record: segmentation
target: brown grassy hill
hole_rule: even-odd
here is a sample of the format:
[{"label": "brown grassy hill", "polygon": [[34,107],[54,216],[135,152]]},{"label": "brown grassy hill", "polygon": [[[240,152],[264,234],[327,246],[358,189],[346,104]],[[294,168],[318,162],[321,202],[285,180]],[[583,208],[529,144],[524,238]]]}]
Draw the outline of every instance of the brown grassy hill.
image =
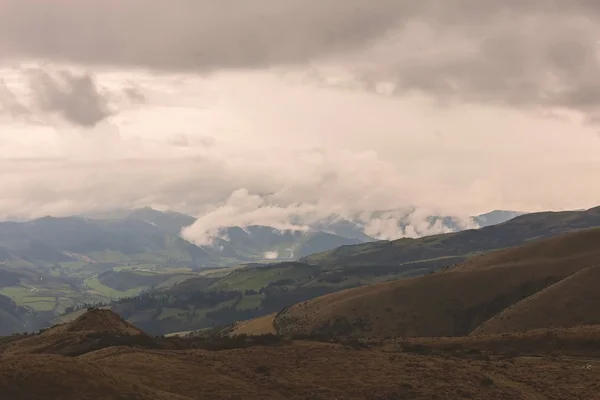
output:
[{"label": "brown grassy hill", "polygon": [[[417,339],[351,347],[342,344],[281,340],[262,345],[215,351],[195,349],[199,339],[159,339],[179,350],[134,348],[130,346],[109,346],[98,350],[93,349],[68,357],[42,351],[38,354],[0,353],[0,399],[54,400],[97,399],[107,400],[262,399],[367,399],[371,400],[422,399],[486,399],[494,400],[594,398],[600,388],[600,362],[588,359],[600,352],[587,352],[585,359],[573,358],[591,347],[600,350],[600,329],[592,327],[586,329],[519,335],[478,336],[452,339]],[[74,324],[84,331],[54,330],[53,335],[91,333],[113,337],[114,331],[88,331],[89,326]],[[13,344],[48,334],[44,333],[34,336],[9,338]],[[539,340],[549,334],[561,340]],[[83,320],[96,321],[96,312]],[[215,339],[241,344],[237,339]],[[124,335],[131,338],[147,337],[143,335]],[[554,358],[538,357],[542,354],[552,354]],[[507,347],[513,351],[506,355]]]},{"label": "brown grassy hill", "polygon": [[[349,335],[386,337],[391,336],[464,336],[472,332],[485,322],[513,306],[553,285],[551,297],[555,298],[563,296],[562,290],[577,293],[573,287],[578,282],[588,284],[587,293],[591,293],[592,283],[584,279],[575,279],[571,284],[557,285],[564,279],[580,271],[597,266],[600,260],[600,229],[578,231],[477,257],[465,264],[449,270],[420,277],[353,289],[324,296],[310,301],[297,304],[279,313],[274,323],[279,333],[299,333],[304,334],[327,333]],[[580,319],[562,309],[561,313],[557,312],[550,325],[541,311],[538,315],[540,319],[530,319],[526,327],[531,329],[549,326],[572,326],[582,324],[600,324],[600,310],[590,306],[594,299],[565,294],[572,302],[568,307],[585,307]],[[507,323],[503,331],[520,330],[523,324],[513,326]]]},{"label": "brown grassy hill", "polygon": [[536,294],[527,298],[503,311],[478,327],[473,334],[488,334],[521,331],[543,328],[557,328],[584,325],[600,324],[600,291],[598,287],[600,280],[600,259],[597,267],[592,267],[582,270]]},{"label": "brown grassy hill", "polygon": [[600,228],[593,228],[591,229],[576,230],[561,235],[541,240],[531,241],[527,243],[501,251],[497,251],[481,255],[470,260],[458,266],[453,269],[465,271],[493,267],[521,262],[542,261],[570,258],[596,254],[600,248]]},{"label": "brown grassy hill", "polygon": [[141,335],[145,333],[125,320],[117,314],[107,309],[93,308],[69,323],[57,325],[45,331],[46,334],[52,334],[66,332],[84,332],[88,331],[101,332],[108,332],[121,335]]},{"label": "brown grassy hill", "polygon": [[70,355],[81,354],[96,349],[118,344],[141,345],[147,347],[155,347],[153,339],[137,328],[126,321],[117,314],[109,310],[97,309],[92,309],[71,322],[55,326],[44,331],[38,335],[31,335],[18,340],[20,336],[16,336],[4,346],[4,354],[57,354]]}]

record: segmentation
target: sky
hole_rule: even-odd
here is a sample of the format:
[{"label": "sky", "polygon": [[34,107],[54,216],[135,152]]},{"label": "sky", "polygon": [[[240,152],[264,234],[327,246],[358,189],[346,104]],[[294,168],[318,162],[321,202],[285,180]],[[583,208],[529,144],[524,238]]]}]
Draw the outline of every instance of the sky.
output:
[{"label": "sky", "polygon": [[[223,226],[261,224],[289,229],[332,215],[362,216],[368,221],[373,210],[395,210],[390,219],[412,213],[411,223],[419,226],[427,215],[448,215],[462,218],[496,209],[527,211],[579,209],[600,205],[600,3],[592,0],[509,0],[498,2],[475,0],[228,0],[107,0],[100,2],[68,0],[1,0],[0,5],[0,219],[58,216],[146,206],[192,213],[200,220],[185,233],[200,243]],[[372,221],[373,235],[388,238],[403,236],[383,221]]]}]

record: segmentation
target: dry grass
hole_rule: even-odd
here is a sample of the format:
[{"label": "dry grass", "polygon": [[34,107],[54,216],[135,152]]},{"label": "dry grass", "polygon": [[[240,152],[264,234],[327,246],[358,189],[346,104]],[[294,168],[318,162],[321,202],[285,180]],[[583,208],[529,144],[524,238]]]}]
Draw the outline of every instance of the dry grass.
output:
[{"label": "dry grass", "polygon": [[275,334],[276,332],[275,328],[273,324],[276,314],[271,314],[266,316],[261,317],[250,320],[237,322],[229,334],[230,336],[243,335],[256,335]]},{"label": "dry grass", "polygon": [[[93,315],[63,328],[59,332],[43,333],[36,336],[11,338],[9,347],[39,336],[57,342],[88,335],[103,338],[125,337],[133,341],[143,341],[147,338],[162,344],[162,349],[138,348],[117,345],[81,352],[78,356],[68,357],[37,349],[35,354],[6,352],[0,356],[0,398],[37,400],[114,399],[130,400],[237,399],[481,399],[539,399],[594,398],[600,388],[600,364],[588,359],[593,355],[600,355],[600,328],[594,327],[560,331],[542,331],[520,335],[473,336],[465,338],[390,340],[368,343],[360,349],[333,343],[275,340],[274,336],[255,341],[266,345],[247,347],[247,343],[236,338],[214,338],[216,350],[226,345],[240,346],[229,350],[213,351],[194,349],[201,341],[197,339],[152,339],[145,335],[121,335],[108,331],[94,331],[80,321],[88,321],[92,326],[97,319]],[[554,358],[530,356],[551,353]],[[108,315],[110,321],[118,321],[118,316]],[[572,358],[579,354],[586,354],[586,359]]]},{"label": "dry grass", "polygon": [[600,228],[587,229],[577,230],[542,240],[538,240],[518,246],[507,249],[484,254],[473,258],[454,269],[464,271],[498,267],[502,265],[508,265],[525,261],[533,261],[537,260],[542,262],[548,260],[569,258],[575,255],[582,256],[590,254],[596,254],[600,248]]},{"label": "dry grass", "polygon": [[121,335],[140,335],[145,333],[125,320],[117,314],[108,309],[94,308],[89,310],[72,321],[68,323],[54,326],[43,333],[48,334],[53,334],[65,332],[84,332],[88,331],[101,332],[109,332]]},{"label": "dry grass", "polygon": [[478,358],[487,353],[491,355],[502,357],[520,355],[569,358],[585,358],[600,359],[600,326],[579,326],[574,328],[562,329],[541,329],[520,333],[508,333],[488,335],[473,335],[465,337],[427,338],[410,338],[383,340],[385,346],[399,346],[410,351],[417,351],[423,354],[437,353],[450,354],[463,356],[470,355]]},{"label": "dry grass", "polygon": [[356,350],[336,344],[297,342],[285,346],[253,348],[212,352],[203,350],[159,351],[114,347],[93,352],[74,358],[47,355],[5,356],[0,359],[0,393],[8,398],[47,399],[300,399],[536,399],[594,398],[600,386],[600,368],[585,369],[586,362],[576,360],[515,357],[508,360],[480,360],[434,355],[425,355],[381,349]]},{"label": "dry grass", "polygon": [[473,333],[478,334],[489,334],[519,331],[525,331],[542,328],[559,328],[586,325],[600,324],[600,291],[598,287],[600,280],[600,266],[584,269],[557,283],[519,302],[493,317],[478,327]]},{"label": "dry grass", "polygon": [[[600,229],[580,231],[477,257],[468,263],[446,271],[420,277],[343,291],[298,304],[280,313],[274,323],[279,333],[319,334],[324,332],[332,334],[389,337],[401,336],[430,337],[467,335],[492,318],[499,318],[509,307],[513,307],[500,325],[491,321],[489,331],[506,332],[557,326],[566,327],[584,324],[600,324],[600,308],[596,307],[598,295],[594,290],[595,275],[600,257]],[[564,298],[568,299],[568,305],[554,307]],[[572,313],[581,306],[581,313]],[[572,275],[572,280],[564,280]]]},{"label": "dry grass", "polygon": [[0,358],[0,398],[5,399],[18,399],[37,400],[60,399],[86,400],[99,399],[129,399],[133,400],[144,399],[181,399],[181,397],[166,393],[162,393],[154,387],[150,387],[134,382],[124,377],[120,376],[119,371],[111,371],[106,368],[88,361],[59,356],[45,355],[33,356],[4,356]]}]

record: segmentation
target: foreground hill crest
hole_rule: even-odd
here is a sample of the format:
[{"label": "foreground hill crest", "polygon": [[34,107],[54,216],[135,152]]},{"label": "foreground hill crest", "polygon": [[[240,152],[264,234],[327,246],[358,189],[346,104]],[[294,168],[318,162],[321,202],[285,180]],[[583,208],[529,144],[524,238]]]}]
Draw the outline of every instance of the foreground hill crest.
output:
[{"label": "foreground hill crest", "polygon": [[0,399],[60,400],[130,399],[135,400],[252,399],[302,400],[335,398],[375,400],[416,399],[545,399],[560,400],[568,398],[595,399],[600,385],[600,369],[590,366],[590,357],[598,357],[599,327],[581,327],[575,330],[558,330],[502,335],[454,338],[398,339],[364,341],[330,337],[324,342],[317,338],[302,341],[273,336],[241,336],[234,338],[169,338],[132,334],[119,335],[115,332],[128,332],[131,327],[110,311],[92,309],[76,321],[49,329],[37,335],[18,335],[0,339]]}]

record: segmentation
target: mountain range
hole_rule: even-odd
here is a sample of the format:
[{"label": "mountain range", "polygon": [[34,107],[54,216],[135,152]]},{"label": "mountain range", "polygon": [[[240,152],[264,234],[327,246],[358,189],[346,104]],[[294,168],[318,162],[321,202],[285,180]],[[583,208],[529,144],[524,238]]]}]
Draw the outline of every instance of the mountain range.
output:
[{"label": "mountain range", "polygon": [[[189,215],[173,212],[162,212],[149,208],[107,213],[100,216],[77,216],[61,218],[48,217],[26,222],[0,222],[0,262],[12,266],[29,266],[54,267],[63,263],[87,262],[92,263],[137,262],[146,263],[161,262],[177,263],[195,267],[212,267],[233,265],[245,262],[272,260],[292,260],[342,246],[371,242],[377,240],[366,234],[361,226],[354,222],[334,217],[316,223],[309,232],[297,231],[284,231],[261,225],[224,228],[212,245],[198,246],[180,236],[182,229],[193,224],[197,220]],[[520,214],[515,212],[498,211],[473,218],[474,223],[480,226],[501,222]],[[430,226],[442,224],[445,230],[454,231],[461,229],[451,217],[428,217]]]}]

